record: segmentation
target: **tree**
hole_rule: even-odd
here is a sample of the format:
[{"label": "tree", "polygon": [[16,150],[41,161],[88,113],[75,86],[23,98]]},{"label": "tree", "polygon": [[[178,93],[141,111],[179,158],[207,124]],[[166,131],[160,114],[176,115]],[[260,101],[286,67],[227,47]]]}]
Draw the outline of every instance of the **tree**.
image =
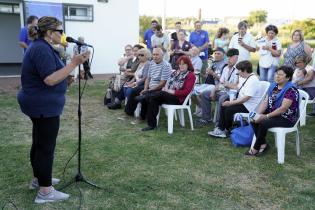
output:
[{"label": "tree", "polygon": [[307,39],[315,39],[315,19],[304,19],[306,20],[301,20],[295,21],[291,24],[284,26],[283,29],[289,30],[291,35],[294,30],[299,29],[303,30],[304,34],[304,38]]},{"label": "tree", "polygon": [[267,17],[267,11],[263,10],[254,10],[256,11],[251,11],[249,14],[249,16],[247,20],[250,26],[254,26],[252,25],[257,24],[266,23]]},{"label": "tree", "polygon": [[157,20],[161,25],[161,17],[146,16],[144,15],[145,16],[140,16],[139,21],[140,26],[139,37],[142,37],[143,38],[144,31],[150,28],[151,26],[151,21],[153,20]]}]

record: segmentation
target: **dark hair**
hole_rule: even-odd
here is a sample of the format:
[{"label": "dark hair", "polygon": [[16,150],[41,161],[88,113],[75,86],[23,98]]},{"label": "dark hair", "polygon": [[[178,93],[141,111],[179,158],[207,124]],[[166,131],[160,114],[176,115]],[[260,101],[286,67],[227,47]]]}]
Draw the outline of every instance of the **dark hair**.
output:
[{"label": "dark hair", "polygon": [[175,25],[180,24],[182,23],[179,21],[175,23]]},{"label": "dark hair", "polygon": [[181,60],[182,61],[186,64],[188,65],[188,71],[194,72],[192,71],[194,71],[194,67],[193,66],[190,58],[186,55],[183,55],[179,57],[176,62],[178,64],[180,64]]},{"label": "dark hair", "polygon": [[246,71],[248,73],[252,73],[253,71],[252,65],[250,61],[246,60],[242,61],[240,61],[236,66],[236,68],[242,72]]},{"label": "dark hair", "polygon": [[238,23],[238,29],[242,29],[240,28],[245,27],[247,29],[248,28],[248,24],[247,21],[242,21]]},{"label": "dark hair", "polygon": [[281,66],[277,68],[275,72],[277,72],[281,70],[285,73],[287,79],[288,77],[290,82],[291,81],[293,76],[294,70],[294,69],[288,66]]},{"label": "dark hair", "polygon": [[308,64],[311,60],[312,58],[306,55],[300,55],[296,56],[294,60],[296,64],[296,62],[302,62],[306,64]]},{"label": "dark hair", "polygon": [[155,26],[155,28],[157,31],[161,31],[162,30],[162,26],[158,24],[158,25]]},{"label": "dark hair", "polygon": [[272,31],[276,34],[278,34],[278,28],[274,25],[269,25],[265,28],[265,32],[268,33],[268,31]]},{"label": "dark hair", "polygon": [[140,49],[145,48],[143,46],[139,44],[135,44],[133,47],[133,48],[137,48]]},{"label": "dark hair", "polygon": [[37,19],[38,19],[38,17],[34,15],[32,15],[28,17],[26,23],[28,24],[32,24],[33,21]]},{"label": "dark hair", "polygon": [[216,35],[216,38],[221,38],[223,34],[225,34],[229,33],[229,29],[224,27],[223,28],[219,28]]},{"label": "dark hair", "polygon": [[151,24],[154,23],[158,24],[158,21],[157,20],[153,20],[152,19]]},{"label": "dark hair", "polygon": [[231,57],[235,55],[239,55],[239,50],[235,48],[230,48],[227,52],[227,54],[226,52],[227,57]]},{"label": "dark hair", "polygon": [[198,23],[200,23],[202,22],[198,20],[194,22],[194,25]]},{"label": "dark hair", "polygon": [[36,26],[32,26],[28,28],[29,30],[29,37],[32,39],[43,38],[49,29],[50,30],[54,30],[63,23],[56,18],[51,16],[42,16],[38,21],[38,25]]}]

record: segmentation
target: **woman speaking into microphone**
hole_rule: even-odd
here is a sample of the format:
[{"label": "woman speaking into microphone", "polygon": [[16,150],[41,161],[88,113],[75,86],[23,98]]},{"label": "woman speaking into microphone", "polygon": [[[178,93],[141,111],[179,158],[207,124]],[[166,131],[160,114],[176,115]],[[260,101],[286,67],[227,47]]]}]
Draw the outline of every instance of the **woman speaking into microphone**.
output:
[{"label": "woman speaking into microphone", "polygon": [[67,79],[70,73],[79,65],[89,59],[89,52],[82,53],[74,56],[69,64],[65,66],[60,57],[57,51],[55,51],[52,45],[61,43],[61,37],[63,33],[62,24],[59,20],[54,17],[44,16],[38,20],[38,26],[29,28],[29,37],[35,40],[25,53],[22,65],[21,81],[22,87],[18,94],[18,102],[23,113],[31,119],[32,123],[32,145],[30,153],[30,159],[33,171],[34,178],[31,180],[30,189],[40,188],[35,199],[35,203],[44,203],[68,199],[70,195],[57,191],[51,185],[60,181],[52,177],[52,169],[57,135],[59,130],[60,116],[62,113],[65,102],[65,94],[67,87]]}]

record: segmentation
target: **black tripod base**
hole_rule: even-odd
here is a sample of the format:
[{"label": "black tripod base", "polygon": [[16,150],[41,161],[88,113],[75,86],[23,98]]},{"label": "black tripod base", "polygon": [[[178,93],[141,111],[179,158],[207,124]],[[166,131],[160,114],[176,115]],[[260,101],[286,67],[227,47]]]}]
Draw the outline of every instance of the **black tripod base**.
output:
[{"label": "black tripod base", "polygon": [[83,182],[93,187],[100,189],[102,189],[102,188],[95,184],[89,181],[80,173],[78,173],[74,178],[59,189],[60,190],[62,190],[75,183],[79,182]]}]

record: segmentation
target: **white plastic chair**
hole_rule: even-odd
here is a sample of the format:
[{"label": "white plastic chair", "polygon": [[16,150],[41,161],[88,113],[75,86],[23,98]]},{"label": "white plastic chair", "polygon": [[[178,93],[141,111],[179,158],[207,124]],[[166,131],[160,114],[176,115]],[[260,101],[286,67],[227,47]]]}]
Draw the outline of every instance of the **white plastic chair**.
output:
[{"label": "white plastic chair", "polygon": [[[306,92],[302,90],[298,90],[299,92],[299,105],[300,115],[296,123],[293,127],[289,128],[280,127],[276,127],[268,129],[268,131],[272,132],[275,134],[275,138],[277,150],[278,161],[279,165],[284,163],[285,149],[285,138],[286,134],[292,132],[296,132],[296,148],[297,156],[300,156],[300,137],[298,127],[299,122],[300,124],[301,117],[306,111],[307,101],[309,100],[309,96]],[[256,141],[256,136],[254,134],[251,147],[252,149]]]},{"label": "white plastic chair", "polygon": [[[183,128],[185,126],[184,111],[186,109],[187,109],[190,121],[191,126],[191,130],[194,130],[192,117],[191,110],[190,105],[191,107],[191,99],[192,91],[191,93],[187,95],[182,105],[176,105],[162,104],[161,107],[164,108],[167,114],[168,122],[168,133],[171,134],[173,133],[173,127],[174,115],[176,114],[175,111],[177,110],[181,111],[179,113],[179,118],[180,124]],[[157,116],[157,124],[158,126],[160,112],[159,113]]]},{"label": "white plastic chair", "polygon": [[[304,112],[302,116],[301,114],[300,126],[305,126],[306,124],[306,112]],[[308,100],[307,105],[310,104],[315,104],[315,98],[311,100]]]},{"label": "white plastic chair", "polygon": [[[259,106],[260,104],[263,100],[265,96],[266,95],[270,85],[271,84],[267,81],[259,81],[260,90],[259,95],[261,95],[261,98],[257,106],[256,106],[254,110],[249,110],[252,111],[258,111]],[[234,121],[236,121],[237,120],[239,115],[243,118],[246,119],[248,119],[249,113],[235,113],[233,119],[234,117]]]}]

